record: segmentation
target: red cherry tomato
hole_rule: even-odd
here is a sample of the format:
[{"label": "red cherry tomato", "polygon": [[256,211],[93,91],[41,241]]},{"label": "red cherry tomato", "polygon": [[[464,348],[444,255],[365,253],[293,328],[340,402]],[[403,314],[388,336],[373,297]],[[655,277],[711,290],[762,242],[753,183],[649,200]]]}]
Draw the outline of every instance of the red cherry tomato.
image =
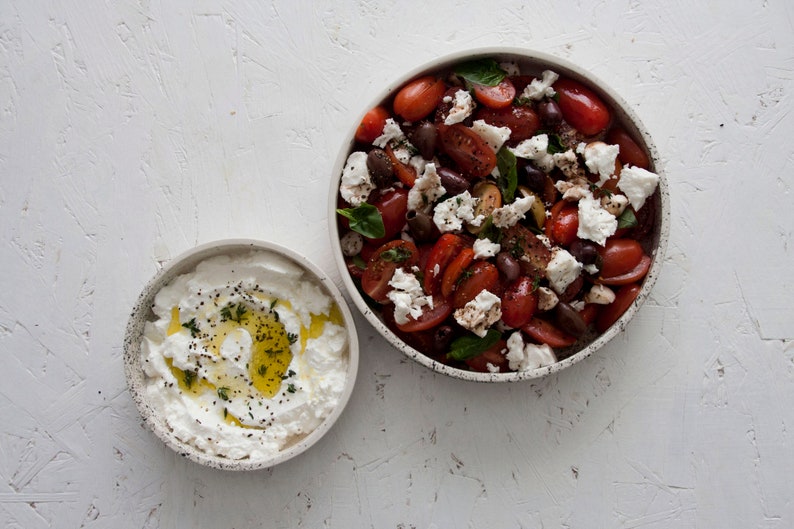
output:
[{"label": "red cherry tomato", "polygon": [[578,211],[578,207],[561,199],[551,208],[550,217],[544,225],[546,235],[553,244],[557,244],[568,247],[576,238],[579,224]]},{"label": "red cherry tomato", "polygon": [[521,327],[520,329],[536,341],[546,344],[553,348],[561,348],[570,346],[576,342],[576,338],[563,332],[553,324],[547,321],[537,317],[533,317],[528,323]]},{"label": "red cherry tomato", "polygon": [[486,141],[470,128],[459,123],[449,126],[439,126],[439,137],[443,150],[457,165],[462,175],[470,179],[489,175],[496,166],[496,156],[493,150]]},{"label": "red cherry tomato", "polygon": [[516,90],[512,82],[508,78],[504,78],[500,83],[494,86],[490,86],[475,84],[473,87],[475,96],[478,101],[487,107],[497,109],[508,107],[512,104],[516,94]]},{"label": "red cherry tomato", "polygon": [[404,164],[397,158],[392,149],[391,145],[387,145],[385,151],[391,162],[393,167],[395,176],[405,185],[412,188],[417,178],[416,168]]},{"label": "red cherry tomato", "polygon": [[617,144],[619,147],[618,159],[624,164],[636,166],[645,169],[649,169],[650,163],[649,159],[646,153],[623,128],[614,128],[610,130],[605,139],[608,144]]},{"label": "red cherry tomato", "polygon": [[415,332],[430,329],[439,325],[451,315],[453,308],[447,299],[440,296],[433,296],[433,308],[425,306],[422,314],[419,318],[413,319],[410,315],[407,322],[403,324],[394,323],[402,332]]},{"label": "red cherry tomato", "polygon": [[466,244],[465,240],[460,236],[450,233],[445,233],[435,243],[429,253],[424,269],[424,290],[431,294],[439,293],[444,272],[449,264]]},{"label": "red cherry tomato", "polygon": [[606,285],[624,285],[640,281],[647,273],[651,264],[651,259],[647,255],[643,255],[638,264],[634,268],[623,274],[610,277],[599,277],[596,282]]},{"label": "red cherry tomato", "polygon": [[591,325],[594,321],[600,312],[601,305],[596,304],[592,303],[587,303],[579,312],[579,313],[583,320],[587,325]]},{"label": "red cherry tomato", "polygon": [[506,348],[506,344],[505,340],[499,340],[497,343],[479,355],[466,360],[465,362],[471,370],[481,372],[489,372],[488,364],[499,368],[499,372],[505,372],[509,371],[509,362],[503,352]]},{"label": "red cherry tomato", "polygon": [[638,241],[631,239],[608,239],[604,247],[599,247],[598,251],[602,261],[600,272],[599,276],[608,278],[618,276],[626,273],[634,269],[640,262],[644,255],[644,251]]},{"label": "red cherry tomato", "polygon": [[464,272],[474,259],[474,250],[465,246],[452,260],[444,271],[441,282],[441,294],[445,297],[449,297],[452,293]]},{"label": "red cherry tomato", "polygon": [[501,299],[502,321],[507,325],[514,328],[519,328],[528,323],[533,316],[537,308],[538,302],[538,298],[535,293],[532,279],[524,274],[506,287]]},{"label": "red cherry tomato", "polygon": [[356,141],[364,143],[371,143],[382,134],[386,120],[391,117],[389,113],[385,108],[378,106],[370,110],[366,113],[356,131],[355,136]]},{"label": "red cherry tomato", "polygon": [[501,127],[507,127],[511,129],[510,143],[514,144],[531,137],[540,129],[541,124],[540,119],[537,114],[532,108],[525,106],[514,106],[513,105],[503,108],[497,109],[482,107],[476,112],[476,118],[481,119],[492,126]]},{"label": "red cherry tomato", "polygon": [[380,196],[373,204],[381,214],[384,223],[385,233],[384,237],[377,239],[370,239],[369,242],[376,245],[384,243],[392,239],[402,230],[406,223],[405,216],[407,212],[408,208],[407,204],[408,190],[401,188],[396,188]]},{"label": "red cherry tomato", "polygon": [[484,290],[493,291],[497,288],[499,280],[499,272],[495,265],[487,261],[478,261],[468,268],[463,279],[459,283],[454,293],[452,303],[454,308],[460,308],[473,299]]},{"label": "red cherry tomato", "polygon": [[424,76],[410,82],[402,88],[400,90],[395,97],[393,107],[395,113],[408,121],[417,121],[429,115],[436,107],[440,102],[446,90],[446,87],[443,80],[430,76]]},{"label": "red cherry tomato", "polygon": [[561,78],[552,85],[558,96],[558,102],[564,118],[569,124],[586,136],[592,136],[602,131],[609,125],[611,118],[610,112],[607,106],[592,90],[577,82],[566,78]]},{"label": "red cherry tomato", "polygon": [[623,286],[617,290],[615,299],[611,304],[604,306],[596,320],[595,327],[598,332],[604,332],[616,322],[620,317],[631,305],[637,297],[641,289],[640,284],[631,284]]},{"label": "red cherry tomato", "polygon": [[416,264],[419,258],[416,246],[412,242],[401,240],[394,240],[383,245],[372,255],[362,276],[361,286],[365,293],[378,303],[385,303],[389,301],[387,295],[392,290],[388,284],[394,274],[395,270],[400,267],[409,268]]}]

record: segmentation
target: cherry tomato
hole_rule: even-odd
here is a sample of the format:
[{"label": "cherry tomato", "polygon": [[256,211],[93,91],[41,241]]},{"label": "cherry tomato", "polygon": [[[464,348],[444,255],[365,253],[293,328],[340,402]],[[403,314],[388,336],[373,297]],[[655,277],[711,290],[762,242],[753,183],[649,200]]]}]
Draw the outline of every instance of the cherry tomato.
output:
[{"label": "cherry tomato", "polygon": [[497,109],[482,107],[476,112],[476,119],[482,119],[492,126],[501,127],[507,127],[511,129],[510,143],[514,144],[531,137],[539,130],[541,124],[540,119],[537,114],[532,108],[525,106],[516,106],[512,105],[504,108]]},{"label": "cherry tomato", "polygon": [[624,164],[636,166],[645,169],[649,169],[650,165],[649,159],[646,153],[623,128],[613,128],[608,133],[605,140],[608,144],[617,144],[619,147],[618,159]]},{"label": "cherry tomato", "polygon": [[504,78],[500,83],[494,86],[490,86],[475,84],[473,87],[475,96],[478,101],[487,107],[497,109],[508,107],[512,104],[516,94],[516,90],[509,78]]},{"label": "cherry tomato", "polygon": [[381,214],[383,220],[385,231],[384,237],[377,239],[369,239],[372,244],[382,244],[392,239],[402,230],[406,223],[405,216],[408,209],[407,203],[408,191],[402,188],[395,188],[380,196],[373,204]]},{"label": "cherry tomato", "polygon": [[596,304],[592,303],[586,303],[579,313],[583,320],[587,325],[591,325],[596,319],[600,312],[601,305]]},{"label": "cherry tomato", "polygon": [[599,247],[598,252],[602,260],[602,264],[600,270],[600,276],[609,278],[624,274],[635,268],[640,262],[644,254],[642,247],[636,240],[630,239],[608,239],[604,247]]},{"label": "cherry tomato", "polygon": [[463,176],[470,179],[489,175],[496,166],[496,156],[493,150],[486,141],[470,128],[459,123],[449,126],[439,126],[439,137],[443,150],[457,165]]},{"label": "cherry tomato", "polygon": [[533,316],[537,308],[538,298],[534,290],[533,280],[526,275],[522,275],[517,279],[506,287],[501,299],[502,320],[507,325],[514,328],[519,328],[528,323]]},{"label": "cherry tomato", "polygon": [[531,277],[540,276],[544,276],[546,268],[551,259],[551,252],[541,240],[527,228],[520,224],[516,224],[503,232],[503,237],[501,245],[503,251],[508,251],[514,258],[518,259],[520,265],[525,274]]},{"label": "cherry tomato", "polygon": [[403,324],[394,323],[400,330],[406,332],[415,332],[430,329],[439,325],[451,315],[453,308],[447,299],[440,296],[433,296],[433,308],[425,306],[422,314],[419,318],[413,319],[410,315],[407,322]]},{"label": "cherry tomato", "polygon": [[441,282],[441,294],[445,297],[449,297],[452,293],[464,272],[474,259],[474,250],[465,246],[452,260],[444,271]]},{"label": "cherry tomato", "polygon": [[392,164],[395,176],[405,185],[412,188],[417,178],[416,168],[403,164],[396,156],[392,149],[391,145],[387,145],[385,151]]},{"label": "cherry tomato", "polygon": [[440,102],[446,90],[446,87],[443,80],[430,76],[424,76],[410,82],[402,88],[400,90],[395,97],[393,107],[395,113],[408,121],[417,121],[429,115],[436,107]]},{"label": "cherry tomato", "polygon": [[454,293],[452,304],[454,308],[460,308],[473,299],[481,292],[485,290],[491,291],[495,290],[499,282],[499,272],[495,265],[487,261],[478,261],[468,268],[463,278],[459,283]]},{"label": "cherry tomato", "polygon": [[599,277],[596,282],[606,285],[623,285],[636,282],[642,279],[647,273],[650,267],[651,263],[650,257],[643,254],[637,266],[627,272],[616,276],[606,277]]},{"label": "cherry tomato", "polygon": [[610,112],[607,106],[592,90],[577,82],[566,78],[561,78],[552,85],[558,96],[558,102],[565,120],[585,136],[592,136],[602,131],[609,125],[611,118]]},{"label": "cherry tomato", "polygon": [[389,113],[385,108],[378,106],[370,110],[366,113],[356,131],[355,136],[356,141],[364,143],[371,143],[382,134],[386,120],[391,117]]},{"label": "cherry tomato", "polygon": [[428,256],[424,269],[424,289],[427,293],[434,294],[439,292],[444,272],[449,264],[466,244],[465,240],[460,236],[450,233],[445,233],[435,243]]},{"label": "cherry tomato", "polygon": [[576,338],[563,332],[553,324],[543,319],[534,316],[529,322],[521,327],[521,330],[538,342],[546,344],[553,348],[559,348],[571,346],[576,342]]},{"label": "cherry tomato", "polygon": [[509,371],[509,362],[503,352],[506,348],[506,344],[505,340],[499,340],[497,343],[479,355],[466,360],[465,362],[471,370],[481,372],[489,372],[488,364],[499,368],[499,372],[505,372]]},{"label": "cherry tomato", "polygon": [[623,286],[617,290],[615,299],[611,304],[604,306],[596,320],[595,327],[598,332],[603,332],[613,325],[635,300],[639,293],[641,288],[639,284],[632,284]]},{"label": "cherry tomato", "polygon": [[561,199],[552,207],[549,220],[545,224],[544,228],[547,236],[553,244],[557,244],[568,247],[576,238],[579,224],[578,207]]},{"label": "cherry tomato", "polygon": [[418,262],[418,251],[415,245],[409,241],[395,240],[382,245],[371,257],[361,279],[361,286],[365,293],[378,303],[385,303],[389,301],[387,295],[392,290],[388,284],[398,267],[410,268]]}]

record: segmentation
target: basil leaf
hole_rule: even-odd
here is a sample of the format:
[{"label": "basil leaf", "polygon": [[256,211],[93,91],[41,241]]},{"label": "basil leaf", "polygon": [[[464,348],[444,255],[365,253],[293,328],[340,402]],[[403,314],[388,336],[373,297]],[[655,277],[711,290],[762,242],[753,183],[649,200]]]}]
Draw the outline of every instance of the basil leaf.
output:
[{"label": "basil leaf", "polygon": [[637,226],[638,222],[632,208],[628,207],[617,217],[618,223],[618,229],[625,228],[631,228]]},{"label": "basil leaf", "polygon": [[517,164],[516,157],[508,148],[502,147],[497,154],[497,165],[499,172],[499,176],[497,180],[497,185],[500,190],[505,203],[509,203],[513,202],[516,188],[517,188]]},{"label": "basil leaf", "polygon": [[336,209],[337,213],[349,219],[350,221],[350,228],[364,236],[370,238],[380,238],[385,236],[385,228],[382,217],[378,209],[372,205],[367,203],[363,203],[359,206],[354,208]]},{"label": "basil leaf", "polygon": [[548,139],[548,144],[547,153],[552,154],[566,152],[568,149],[562,142],[561,136],[551,133],[547,133]]},{"label": "basil leaf", "polygon": [[502,233],[500,229],[493,224],[493,220],[492,216],[488,216],[481,226],[479,233],[477,235],[477,239],[482,239],[486,238],[495,243],[500,243],[502,238]]},{"label": "basil leaf", "polygon": [[478,356],[496,344],[501,337],[501,333],[493,329],[489,329],[485,336],[481,338],[475,335],[468,335],[457,338],[452,343],[447,357],[457,360],[462,361]]},{"label": "basil leaf", "polygon": [[454,73],[471,83],[488,86],[496,86],[506,77],[506,73],[501,69],[496,61],[492,59],[480,59],[462,63],[455,68]]}]

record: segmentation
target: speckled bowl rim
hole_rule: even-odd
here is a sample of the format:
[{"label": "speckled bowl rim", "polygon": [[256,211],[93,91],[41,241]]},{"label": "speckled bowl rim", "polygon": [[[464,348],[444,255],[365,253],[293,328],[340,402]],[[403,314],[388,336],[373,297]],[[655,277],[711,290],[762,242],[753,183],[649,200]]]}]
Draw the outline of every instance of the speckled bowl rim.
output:
[{"label": "speckled bowl rim", "polygon": [[[328,202],[329,208],[329,231],[335,260],[348,295],[367,321],[396,348],[413,360],[433,371],[459,379],[476,382],[512,382],[535,379],[559,372],[589,357],[622,332],[649,295],[660,274],[669,239],[670,221],[669,190],[656,147],[648,131],[635,112],[617,92],[584,68],[551,54],[523,48],[509,47],[486,47],[463,50],[436,58],[408,71],[389,84],[367,105],[353,121],[350,130],[343,138],[343,142],[333,168]],[[427,356],[405,343],[389,329],[363,298],[349,274],[341,249],[336,218],[337,196],[342,169],[353,143],[356,128],[367,111],[384,100],[408,81],[426,72],[447,68],[460,61],[494,56],[499,60],[513,59],[529,65],[546,66],[561,74],[584,82],[598,93],[618,114],[621,119],[634,127],[633,133],[644,143],[651,157],[653,170],[660,176],[657,243],[653,246],[651,266],[643,282],[638,296],[622,316],[608,329],[586,345],[572,346],[578,350],[566,358],[552,365],[532,370],[504,373],[483,373],[464,370],[441,363]]]},{"label": "speckled bowl rim", "polygon": [[[174,258],[155,275],[144,287],[130,315],[125,332],[123,357],[125,373],[129,391],[147,427],[170,448],[182,456],[202,465],[223,470],[245,471],[269,468],[298,456],[316,443],[330,430],[345,408],[353,391],[357,375],[359,359],[359,343],[353,317],[342,294],[333,282],[324,272],[303,256],[285,247],[269,242],[251,239],[227,239],[206,243],[191,249]],[[195,447],[180,440],[173,434],[155,408],[148,402],[145,392],[145,375],[142,368],[140,348],[144,323],[153,319],[151,308],[155,296],[160,289],[179,275],[192,271],[201,262],[214,256],[239,254],[254,250],[270,252],[288,258],[306,271],[330,294],[342,313],[348,336],[348,363],[345,387],[335,408],[314,431],[299,441],[269,458],[234,460],[205,453]]]}]

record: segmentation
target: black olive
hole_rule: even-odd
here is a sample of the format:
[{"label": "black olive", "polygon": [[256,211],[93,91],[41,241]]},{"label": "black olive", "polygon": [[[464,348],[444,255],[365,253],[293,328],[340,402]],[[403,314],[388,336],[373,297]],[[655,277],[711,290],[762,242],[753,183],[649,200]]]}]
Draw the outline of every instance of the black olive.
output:
[{"label": "black olive", "polygon": [[507,281],[511,282],[515,280],[519,277],[521,270],[518,261],[507,252],[500,252],[496,257],[496,264],[497,268],[505,278]]},{"label": "black olive", "polygon": [[374,184],[379,188],[385,188],[392,184],[394,176],[393,164],[385,151],[379,148],[374,148],[368,153],[366,162],[367,167]]},{"label": "black olive", "polygon": [[457,195],[465,191],[469,188],[469,181],[454,170],[444,167],[437,168],[437,173],[439,176],[442,184],[445,189],[447,194],[452,195]]},{"label": "black olive", "polygon": [[435,352],[439,353],[447,351],[453,336],[453,330],[451,326],[447,325],[442,325],[435,330],[434,335],[434,346]]},{"label": "black olive", "polygon": [[429,214],[423,212],[410,210],[406,214],[406,220],[412,236],[418,242],[427,242],[435,240],[439,237],[438,230]]},{"label": "black olive", "polygon": [[431,160],[435,154],[437,142],[437,130],[434,124],[427,121],[423,121],[416,127],[410,135],[410,141],[418,150],[422,157],[426,160]]},{"label": "black olive", "polygon": [[587,330],[587,325],[581,316],[570,304],[563,302],[559,302],[554,309],[555,320],[560,329],[574,337],[581,337]]},{"label": "black olive", "polygon": [[552,99],[547,99],[538,104],[538,112],[541,119],[544,124],[553,126],[559,124],[563,118],[562,112],[557,102]]},{"label": "black olive", "polygon": [[524,168],[524,175],[527,187],[528,187],[533,191],[539,194],[544,193],[546,182],[547,177],[546,173],[533,164],[529,162]]},{"label": "black olive", "polygon": [[575,239],[569,247],[568,251],[576,260],[585,265],[596,264],[599,256],[596,244],[589,241],[579,239]]}]

